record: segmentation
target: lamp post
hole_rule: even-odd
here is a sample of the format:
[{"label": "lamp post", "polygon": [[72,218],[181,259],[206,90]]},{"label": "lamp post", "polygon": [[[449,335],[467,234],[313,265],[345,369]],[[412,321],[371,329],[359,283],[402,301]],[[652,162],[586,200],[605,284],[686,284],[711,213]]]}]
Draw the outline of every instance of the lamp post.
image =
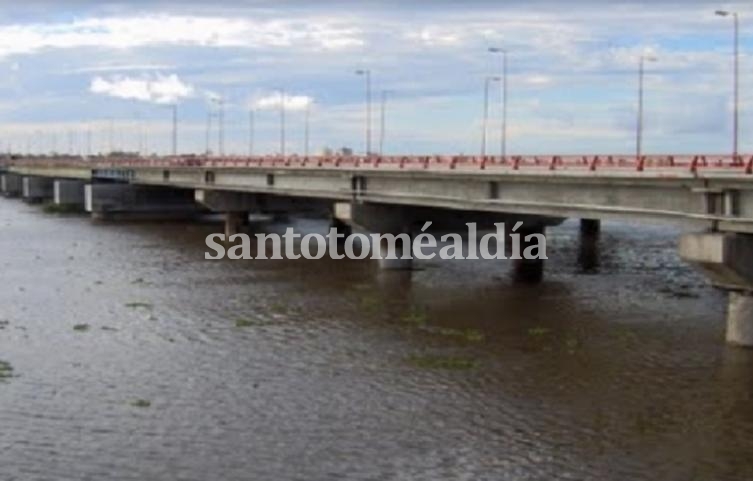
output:
[{"label": "lamp post", "polygon": [[255,112],[253,108],[249,108],[249,157],[252,157],[254,154],[254,141],[255,119]]},{"label": "lamp post", "polygon": [[175,156],[177,155],[177,103],[172,104],[172,122],[173,126],[172,135],[172,155]]},{"label": "lamp post", "polygon": [[639,163],[642,156],[643,124],[643,109],[644,87],[644,78],[645,62],[656,62],[658,58],[646,55],[641,55],[640,58],[639,62],[638,101],[637,126],[636,133],[636,157]]},{"label": "lamp post", "polygon": [[218,155],[223,157],[224,153],[224,98],[220,96],[212,97],[212,102],[216,104],[218,109],[217,111],[218,133]]},{"label": "lamp post", "polygon": [[307,102],[304,113],[305,118],[304,131],[304,158],[308,159],[309,155],[310,135],[310,113],[311,103]]},{"label": "lamp post", "polygon": [[388,91],[383,89],[381,93],[380,114],[380,124],[379,147],[379,155],[384,156],[385,131],[386,127],[386,108]]},{"label": "lamp post", "polygon": [[279,89],[280,103],[280,153],[284,161],[286,155],[285,152],[285,103],[285,93],[284,89]]},{"label": "lamp post", "polygon": [[501,142],[501,154],[503,161],[506,157],[507,151],[507,120],[508,98],[508,51],[505,49],[497,47],[490,47],[488,52],[495,54],[501,54],[502,58],[502,70],[501,74],[502,78],[502,84],[501,107],[502,111]]},{"label": "lamp post", "polygon": [[366,87],[366,150],[365,155],[369,156],[371,152],[371,72],[367,69],[362,69],[355,72],[357,75],[361,75],[365,77]]},{"label": "lamp post", "polygon": [[483,114],[482,131],[481,154],[482,159],[486,156],[486,151],[487,131],[489,112],[489,91],[490,85],[492,81],[500,81],[500,77],[494,76],[486,76],[484,84],[484,105]]},{"label": "lamp post", "polygon": [[715,14],[722,17],[732,16],[734,28],[734,50],[733,54],[734,58],[733,89],[734,101],[733,124],[733,153],[734,161],[737,161],[739,150],[739,63],[739,16],[737,12],[718,10]]},{"label": "lamp post", "polygon": [[210,105],[207,113],[206,134],[206,146],[205,153],[208,158],[211,154],[211,138],[212,116],[211,105]]}]

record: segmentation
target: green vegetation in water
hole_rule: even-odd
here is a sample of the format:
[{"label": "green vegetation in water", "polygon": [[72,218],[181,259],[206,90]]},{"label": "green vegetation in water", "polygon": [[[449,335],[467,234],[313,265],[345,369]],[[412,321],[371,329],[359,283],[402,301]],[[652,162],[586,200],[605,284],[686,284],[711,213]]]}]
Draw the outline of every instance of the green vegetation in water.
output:
[{"label": "green vegetation in water", "polygon": [[154,306],[150,303],[144,302],[132,302],[124,304],[126,307],[134,309],[142,308],[145,309],[152,309],[153,307]]},{"label": "green vegetation in water", "polygon": [[73,330],[79,332],[84,332],[89,331],[90,327],[90,325],[88,324],[77,324],[73,326]]},{"label": "green vegetation in water", "polygon": [[235,322],[235,326],[238,328],[257,327],[266,325],[267,323],[263,321],[254,319],[238,318]]},{"label": "green vegetation in water", "polygon": [[427,321],[427,315],[424,309],[414,306],[401,317],[401,321],[406,324],[421,326],[425,325]]},{"label": "green vegetation in water", "polygon": [[13,376],[13,368],[10,363],[0,360],[0,382],[9,379]]},{"label": "green vegetation in water", "polygon": [[286,304],[278,302],[272,304],[269,308],[270,312],[274,313],[275,314],[282,314],[288,311],[288,307]]},{"label": "green vegetation in water", "polygon": [[423,356],[412,356],[408,358],[408,363],[416,367],[427,369],[460,370],[467,370],[475,368],[479,365],[475,359],[447,356],[439,356],[425,355]]},{"label": "green vegetation in water", "polygon": [[422,324],[420,328],[425,331],[442,336],[454,338],[468,342],[481,342],[485,338],[482,332],[476,329],[469,328],[461,329],[427,326]]},{"label": "green vegetation in water", "polygon": [[376,312],[380,309],[381,301],[379,297],[373,294],[368,293],[363,296],[360,301],[360,306],[363,310],[371,312]]},{"label": "green vegetation in water", "polygon": [[551,329],[542,327],[535,327],[537,328],[532,328],[528,330],[528,332],[529,336],[536,337],[541,337],[547,335],[551,333]]},{"label": "green vegetation in water", "polygon": [[50,214],[68,214],[77,213],[81,211],[77,206],[73,205],[59,205],[50,203],[43,206],[43,212]]},{"label": "green vegetation in water", "polygon": [[149,400],[141,399],[136,399],[138,400],[131,401],[130,404],[131,406],[139,408],[147,408],[151,407],[151,403]]}]

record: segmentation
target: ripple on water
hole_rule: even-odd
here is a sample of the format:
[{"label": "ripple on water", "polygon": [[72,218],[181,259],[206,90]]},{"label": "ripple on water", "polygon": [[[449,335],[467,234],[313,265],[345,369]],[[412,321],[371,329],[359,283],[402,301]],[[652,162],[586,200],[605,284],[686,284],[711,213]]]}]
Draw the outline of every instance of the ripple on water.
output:
[{"label": "ripple on water", "polygon": [[204,262],[202,238],[216,227],[208,224],[94,223],[85,218],[48,216],[17,202],[0,201],[0,262],[6,287],[0,291],[0,357],[12,365],[14,378],[0,385],[0,470],[5,478],[232,479],[556,479],[753,479],[752,354],[722,345],[724,298],[675,256],[676,231],[660,228],[604,224],[599,267],[585,271],[578,266],[577,223],[550,229],[550,259],[544,284],[535,288],[512,285],[506,262],[425,262],[412,274],[379,273],[370,262],[290,261]]}]

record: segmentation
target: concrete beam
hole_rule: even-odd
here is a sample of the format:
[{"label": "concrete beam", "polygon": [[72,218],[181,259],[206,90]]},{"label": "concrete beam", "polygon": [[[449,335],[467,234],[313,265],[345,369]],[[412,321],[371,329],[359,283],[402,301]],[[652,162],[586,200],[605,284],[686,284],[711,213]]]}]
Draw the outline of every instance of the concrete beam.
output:
[{"label": "concrete beam", "polygon": [[76,180],[56,179],[54,182],[54,203],[59,206],[78,208],[83,209],[85,205],[85,181]]},{"label": "concrete beam", "polygon": [[250,193],[201,189],[196,189],[194,195],[195,201],[213,211],[218,212],[246,212],[259,211],[259,202],[257,196]]},{"label": "concrete beam", "polygon": [[680,240],[679,251],[681,258],[698,267],[711,281],[716,286],[728,289],[753,292],[753,236],[746,234],[714,233],[696,233],[683,235]]},{"label": "concrete beam", "polygon": [[96,183],[85,185],[85,207],[87,212],[91,212],[94,218],[119,219],[156,220],[169,219],[187,219],[192,218],[205,210],[194,202],[194,192],[190,190],[116,183]]},{"label": "concrete beam", "polygon": [[0,178],[0,193],[6,197],[19,197],[22,192],[22,176],[12,173],[4,173]]},{"label": "concrete beam", "polygon": [[24,176],[22,179],[22,198],[29,203],[37,203],[53,199],[54,193],[54,186],[53,188],[54,179],[49,177],[29,176]]}]

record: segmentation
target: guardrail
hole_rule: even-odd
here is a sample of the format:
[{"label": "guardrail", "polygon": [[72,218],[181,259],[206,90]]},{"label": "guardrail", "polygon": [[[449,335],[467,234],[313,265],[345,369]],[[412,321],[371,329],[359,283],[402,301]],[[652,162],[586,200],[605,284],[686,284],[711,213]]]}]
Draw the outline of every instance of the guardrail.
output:
[{"label": "guardrail", "polygon": [[155,167],[184,167],[241,168],[245,167],[292,168],[395,169],[418,170],[486,170],[490,171],[509,170],[517,171],[536,170],[575,170],[580,171],[623,170],[641,172],[655,169],[668,170],[682,170],[693,173],[706,169],[723,170],[748,175],[753,174],[753,155],[668,155],[635,157],[626,155],[564,155],[510,156],[506,157],[492,156],[352,156],[339,155],[306,157],[294,155],[287,156],[269,155],[252,157],[234,156],[217,157],[199,156],[131,157],[24,157],[0,160],[0,166],[22,166],[88,168]]}]

